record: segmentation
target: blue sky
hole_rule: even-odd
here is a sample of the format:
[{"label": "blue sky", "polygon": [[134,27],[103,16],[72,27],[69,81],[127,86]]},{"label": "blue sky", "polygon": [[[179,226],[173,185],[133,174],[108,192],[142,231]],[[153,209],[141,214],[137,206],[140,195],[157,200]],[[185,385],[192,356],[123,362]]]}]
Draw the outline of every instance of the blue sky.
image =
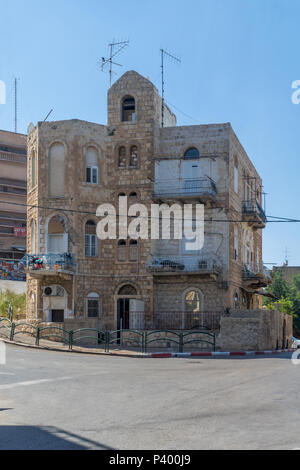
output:
[{"label": "blue sky", "polygon": [[[0,106],[0,129],[14,130],[13,79],[19,77],[19,120],[18,131],[25,133],[29,122],[43,120],[50,109],[55,108],[50,119],[56,120],[77,118],[106,124],[106,95],[108,87],[108,75],[101,73],[97,65],[97,59],[108,54],[107,44],[113,39],[130,39],[130,46],[119,58],[123,66],[118,75],[133,68],[150,79],[160,88],[160,47],[164,48],[182,58],[181,67],[169,62],[166,68],[166,99],[190,118],[175,109],[180,126],[201,123],[230,122],[264,181],[264,188],[267,194],[267,215],[300,218],[300,105],[291,104],[292,82],[300,79],[299,43],[300,0],[165,0],[161,1],[127,0],[104,1],[100,0],[66,0],[62,1],[18,0],[11,2],[0,0],[0,79],[7,84],[7,104]],[[290,265],[300,265],[300,224],[277,224],[269,224],[264,233],[264,262],[282,264],[287,247]]]}]

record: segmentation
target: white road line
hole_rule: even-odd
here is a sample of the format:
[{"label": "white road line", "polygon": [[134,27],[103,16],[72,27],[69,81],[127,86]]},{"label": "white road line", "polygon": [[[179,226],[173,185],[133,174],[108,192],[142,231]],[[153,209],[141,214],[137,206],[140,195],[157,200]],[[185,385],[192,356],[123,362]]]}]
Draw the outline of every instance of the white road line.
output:
[{"label": "white road line", "polygon": [[0,390],[4,390],[11,389],[17,387],[27,386],[43,384],[44,383],[48,383],[61,381],[70,380],[73,378],[71,377],[60,377],[62,378],[48,379],[44,379],[31,381],[27,381],[14,383],[0,385]]},{"label": "white road line", "polygon": [[14,376],[17,374],[13,373],[0,372],[0,375],[10,376]]}]

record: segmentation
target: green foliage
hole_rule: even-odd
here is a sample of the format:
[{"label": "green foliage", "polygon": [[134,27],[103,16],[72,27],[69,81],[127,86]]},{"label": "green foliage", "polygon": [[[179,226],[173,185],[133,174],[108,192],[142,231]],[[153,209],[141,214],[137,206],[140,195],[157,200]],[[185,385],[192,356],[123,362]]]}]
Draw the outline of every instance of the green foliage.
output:
[{"label": "green foliage", "polygon": [[[279,301],[279,307],[281,312],[290,314],[294,315],[294,328],[296,336],[300,336],[300,274],[295,275],[291,284],[284,280],[280,271],[273,274],[273,279],[271,285],[268,286],[266,290],[269,293],[273,294]],[[276,302],[270,299],[264,299],[264,305],[268,308],[276,309]]]},{"label": "green foliage", "polygon": [[271,310],[276,310],[277,308],[277,304],[279,304],[279,311],[290,315],[294,315],[294,306],[292,301],[287,299],[283,297],[281,297],[281,298],[279,301],[275,302],[269,302],[271,303],[267,304],[267,308]]},{"label": "green foliage", "polygon": [[14,319],[18,316],[24,315],[26,310],[26,294],[17,294],[9,290],[4,291],[0,291],[0,317],[9,317],[9,312],[8,303],[11,303],[13,309]]}]

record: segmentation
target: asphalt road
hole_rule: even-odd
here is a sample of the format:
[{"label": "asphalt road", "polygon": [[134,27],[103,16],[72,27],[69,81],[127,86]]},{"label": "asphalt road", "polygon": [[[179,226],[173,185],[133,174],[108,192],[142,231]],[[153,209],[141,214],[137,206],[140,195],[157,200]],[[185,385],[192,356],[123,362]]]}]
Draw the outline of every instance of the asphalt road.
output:
[{"label": "asphalt road", "polygon": [[82,355],[47,351],[39,351],[7,345],[7,365],[0,367],[0,449],[145,449],[163,450],[198,449],[291,449],[300,447],[300,365],[292,365],[291,354],[251,358],[217,359],[139,359]]}]

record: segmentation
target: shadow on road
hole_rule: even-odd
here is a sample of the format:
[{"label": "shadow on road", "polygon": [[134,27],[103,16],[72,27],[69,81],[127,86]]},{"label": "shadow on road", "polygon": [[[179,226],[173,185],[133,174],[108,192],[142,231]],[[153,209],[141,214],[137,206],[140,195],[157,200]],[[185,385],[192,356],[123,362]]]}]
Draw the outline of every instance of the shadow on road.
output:
[{"label": "shadow on road", "polygon": [[106,450],[115,450],[107,446],[75,434],[63,430],[55,427],[22,426],[0,426],[0,450],[85,450],[89,449]]}]

